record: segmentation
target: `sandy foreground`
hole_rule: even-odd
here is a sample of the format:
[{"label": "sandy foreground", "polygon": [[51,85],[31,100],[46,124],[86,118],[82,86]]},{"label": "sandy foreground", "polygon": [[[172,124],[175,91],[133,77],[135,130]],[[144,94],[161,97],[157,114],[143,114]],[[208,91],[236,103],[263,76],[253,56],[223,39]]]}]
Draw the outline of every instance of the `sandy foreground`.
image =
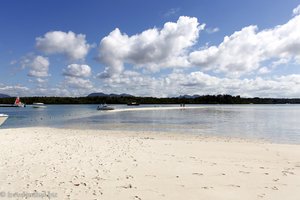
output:
[{"label": "sandy foreground", "polygon": [[[86,130],[77,130],[46,128],[23,128],[19,129],[0,129],[0,199],[32,199],[76,199],[85,200],[94,199],[151,200],[155,199],[182,200],[210,200],[232,200],[249,199],[300,200],[300,145],[274,144],[261,141],[249,141],[237,139],[233,139],[173,134],[144,132],[129,132]],[[49,197],[43,197],[46,193]]]}]

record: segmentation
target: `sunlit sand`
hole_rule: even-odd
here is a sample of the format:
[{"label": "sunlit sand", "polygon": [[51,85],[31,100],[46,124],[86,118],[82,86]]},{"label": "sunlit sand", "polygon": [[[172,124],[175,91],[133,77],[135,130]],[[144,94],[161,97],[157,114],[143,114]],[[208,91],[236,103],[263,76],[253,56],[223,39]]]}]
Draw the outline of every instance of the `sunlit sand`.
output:
[{"label": "sunlit sand", "polygon": [[197,136],[193,135],[182,135],[174,133],[131,132],[117,131],[82,130],[45,128],[20,128],[16,129],[0,129],[0,191],[11,192],[37,192],[48,191],[56,195],[55,199],[137,199],[147,200],[160,199],[180,200],[184,199],[195,200],[203,199],[208,200],[241,200],[265,199],[280,200],[284,199],[299,200],[300,178],[300,145],[274,144],[261,141],[250,141],[239,139]]}]

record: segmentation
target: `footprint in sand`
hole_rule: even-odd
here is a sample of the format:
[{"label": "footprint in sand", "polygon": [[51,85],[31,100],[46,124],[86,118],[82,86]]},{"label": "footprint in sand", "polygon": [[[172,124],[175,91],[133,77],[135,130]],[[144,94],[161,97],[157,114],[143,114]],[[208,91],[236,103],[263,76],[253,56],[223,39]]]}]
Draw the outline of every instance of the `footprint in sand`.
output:
[{"label": "footprint in sand", "polygon": [[205,187],[200,187],[203,189],[213,189],[213,187],[203,186]]},{"label": "footprint in sand", "polygon": [[133,176],[129,175],[127,175],[126,178],[127,179],[133,178]]},{"label": "footprint in sand", "polygon": [[233,187],[240,188],[241,186],[233,184],[229,184],[231,185],[227,185]]},{"label": "footprint in sand", "polygon": [[246,174],[250,174],[250,172],[246,171],[239,171],[239,173]]},{"label": "footprint in sand", "polygon": [[202,173],[192,173],[192,175],[196,175],[201,176],[204,174]]},{"label": "footprint in sand", "polygon": [[282,171],[283,176],[287,176],[289,174],[290,175],[294,175],[294,172],[288,171]]},{"label": "footprint in sand", "polygon": [[272,188],[273,190],[277,190],[279,189],[275,186],[273,186]]},{"label": "footprint in sand", "polygon": [[157,176],[153,175],[144,175],[147,177],[154,177],[155,178]]},{"label": "footprint in sand", "polygon": [[256,196],[260,197],[258,198],[262,198],[266,195],[264,193]]},{"label": "footprint in sand", "polygon": [[131,189],[132,187],[132,185],[131,184],[127,184],[129,185],[121,186],[121,188],[127,189]]}]

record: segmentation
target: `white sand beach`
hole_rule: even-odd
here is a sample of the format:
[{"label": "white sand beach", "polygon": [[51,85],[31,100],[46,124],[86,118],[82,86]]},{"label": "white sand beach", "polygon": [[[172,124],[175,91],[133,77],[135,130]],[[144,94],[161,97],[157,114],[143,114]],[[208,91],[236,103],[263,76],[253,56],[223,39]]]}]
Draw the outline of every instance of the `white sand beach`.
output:
[{"label": "white sand beach", "polygon": [[180,200],[186,199],[191,200],[201,199],[210,200],[251,200],[258,199],[281,200],[300,200],[300,146],[288,144],[273,144],[261,141],[249,141],[241,139],[235,139],[173,134],[144,132],[132,132],[43,128],[19,128],[15,129],[0,129],[0,199],[24,199],[6,196],[21,193],[35,193],[50,192],[50,199],[77,199],[84,200],[95,199],[150,200],[157,199]]},{"label": "white sand beach", "polygon": [[190,106],[186,107],[174,106],[160,106],[154,107],[150,106],[152,107],[138,107],[124,108],[120,108],[113,110],[107,112],[120,112],[137,111],[155,111],[172,110],[178,110],[195,109],[199,109],[203,107],[199,106]]}]

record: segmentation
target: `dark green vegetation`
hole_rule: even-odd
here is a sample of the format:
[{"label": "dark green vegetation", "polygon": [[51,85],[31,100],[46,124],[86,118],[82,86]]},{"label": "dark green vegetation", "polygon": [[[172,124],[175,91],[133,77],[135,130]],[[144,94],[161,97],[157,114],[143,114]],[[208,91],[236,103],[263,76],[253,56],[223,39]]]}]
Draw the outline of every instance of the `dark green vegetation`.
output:
[{"label": "dark green vegetation", "polygon": [[[99,104],[103,103],[112,104],[126,104],[130,102],[136,102],[142,104],[178,104],[182,103],[191,104],[284,104],[288,103],[293,104],[300,104],[300,98],[294,99],[272,98],[244,98],[239,96],[223,95],[208,95],[192,97],[183,96],[181,97],[165,98],[145,97],[123,96],[119,95],[115,96],[105,95],[107,96],[77,97],[22,97],[21,99],[22,103],[31,104],[35,102],[41,102],[47,104]],[[13,104],[15,100],[15,97],[8,98],[0,98],[0,104]]]}]

